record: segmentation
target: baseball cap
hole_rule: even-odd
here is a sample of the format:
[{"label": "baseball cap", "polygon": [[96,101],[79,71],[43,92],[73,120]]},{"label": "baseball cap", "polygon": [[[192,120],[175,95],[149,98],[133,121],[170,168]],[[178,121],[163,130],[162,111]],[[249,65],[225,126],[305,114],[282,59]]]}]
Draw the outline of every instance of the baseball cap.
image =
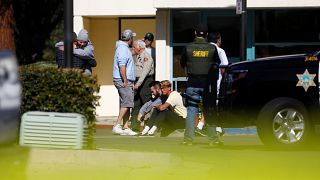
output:
[{"label": "baseball cap", "polygon": [[146,39],[150,41],[153,41],[154,39],[154,35],[150,32],[149,32],[145,34],[144,38],[146,41]]},{"label": "baseball cap", "polygon": [[197,35],[201,35],[202,36],[207,34],[208,30],[206,25],[204,24],[198,24],[195,29],[195,30],[197,34]]},{"label": "baseball cap", "polygon": [[136,33],[134,33],[131,29],[127,29],[123,31],[121,35],[121,40],[127,41],[134,37],[135,35],[136,37]]}]

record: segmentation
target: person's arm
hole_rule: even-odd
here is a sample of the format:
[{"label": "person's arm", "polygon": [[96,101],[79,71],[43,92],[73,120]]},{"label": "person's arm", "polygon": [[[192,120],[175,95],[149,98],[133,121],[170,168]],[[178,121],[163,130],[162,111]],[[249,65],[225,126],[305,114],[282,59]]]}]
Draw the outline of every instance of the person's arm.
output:
[{"label": "person's arm", "polygon": [[147,102],[140,108],[139,113],[140,114],[144,115],[145,114],[149,111],[147,110],[153,108],[151,107],[152,101],[150,100]]},{"label": "person's arm", "polygon": [[213,57],[215,59],[213,59],[215,63],[220,64],[221,62],[221,60],[218,53],[218,49],[214,46],[215,47],[215,51]]},{"label": "person's arm", "polygon": [[88,45],[83,48],[84,49],[80,48],[75,48],[74,51],[74,55],[75,55],[83,59],[94,59],[94,48],[92,44],[88,42]]},{"label": "person's arm", "polygon": [[163,111],[171,106],[172,105],[167,102],[165,102],[165,103],[155,107],[160,111]]},{"label": "person's arm", "polygon": [[118,50],[116,55],[119,69],[120,73],[121,76],[124,84],[124,87],[127,87],[128,83],[128,81],[126,73],[126,66],[128,62],[128,56],[126,47],[119,47],[119,50]]},{"label": "person's arm", "polygon": [[150,111],[151,111],[153,107],[152,104],[153,102],[150,100],[147,102],[140,108],[137,119],[139,121],[141,121],[142,118],[146,119],[145,118],[145,114],[146,116],[149,112]]},{"label": "person's arm", "polygon": [[87,62],[90,67],[96,67],[97,65],[97,63],[95,59],[89,59],[88,62]]},{"label": "person's arm", "polygon": [[[220,65],[228,65],[228,60],[225,52],[222,48],[221,50],[220,48],[219,57],[221,61]],[[225,68],[220,68],[220,72],[223,74],[225,70]]]},{"label": "person's arm", "polygon": [[124,87],[127,87],[128,83],[128,80],[126,74],[126,66],[124,65],[120,65],[120,74],[123,80]]}]

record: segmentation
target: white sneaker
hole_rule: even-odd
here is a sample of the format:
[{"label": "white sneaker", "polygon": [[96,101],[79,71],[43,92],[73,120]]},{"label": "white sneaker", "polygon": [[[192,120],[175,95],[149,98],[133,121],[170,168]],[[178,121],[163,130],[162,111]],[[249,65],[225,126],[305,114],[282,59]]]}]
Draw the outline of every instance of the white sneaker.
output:
[{"label": "white sneaker", "polygon": [[126,135],[133,136],[139,134],[133,131],[129,128],[125,128],[127,129],[124,129],[122,134],[120,135]]},{"label": "white sneaker", "polygon": [[216,132],[221,133],[222,133],[222,128],[220,127],[216,127]]},{"label": "white sneaker", "polygon": [[148,131],[148,135],[154,135],[154,134],[157,129],[157,127],[156,126],[152,126],[152,128]]},{"label": "white sneaker", "polygon": [[117,124],[113,126],[112,132],[115,134],[122,134],[123,132],[122,128],[120,124]]},{"label": "white sneaker", "polygon": [[141,135],[143,135],[147,134],[150,129],[150,127],[149,126],[145,126],[145,127],[141,133]]}]

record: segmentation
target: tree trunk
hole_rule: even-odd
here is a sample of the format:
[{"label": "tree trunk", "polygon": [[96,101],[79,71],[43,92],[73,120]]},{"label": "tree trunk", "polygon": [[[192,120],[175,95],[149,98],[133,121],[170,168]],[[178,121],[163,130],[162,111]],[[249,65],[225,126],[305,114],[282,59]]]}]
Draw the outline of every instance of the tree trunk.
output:
[{"label": "tree trunk", "polygon": [[14,31],[14,20],[13,11],[12,0],[0,0],[0,49],[8,49],[13,51],[14,52],[15,52],[15,48]]}]

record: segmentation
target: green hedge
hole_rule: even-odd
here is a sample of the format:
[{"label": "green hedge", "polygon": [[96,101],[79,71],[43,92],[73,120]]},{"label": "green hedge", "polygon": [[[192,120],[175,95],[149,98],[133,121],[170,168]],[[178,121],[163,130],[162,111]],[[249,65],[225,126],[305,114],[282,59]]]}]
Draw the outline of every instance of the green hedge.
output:
[{"label": "green hedge", "polygon": [[95,114],[96,116],[95,108],[98,104],[99,96],[96,95],[99,91],[100,87],[97,83],[97,78],[86,76],[78,70],[74,69],[57,69],[56,67],[44,66],[40,64],[34,64],[20,67],[20,80],[23,88],[22,93],[22,97],[21,114],[22,114],[28,111],[62,112],[80,113],[85,116],[88,121],[92,137],[95,129]]}]

